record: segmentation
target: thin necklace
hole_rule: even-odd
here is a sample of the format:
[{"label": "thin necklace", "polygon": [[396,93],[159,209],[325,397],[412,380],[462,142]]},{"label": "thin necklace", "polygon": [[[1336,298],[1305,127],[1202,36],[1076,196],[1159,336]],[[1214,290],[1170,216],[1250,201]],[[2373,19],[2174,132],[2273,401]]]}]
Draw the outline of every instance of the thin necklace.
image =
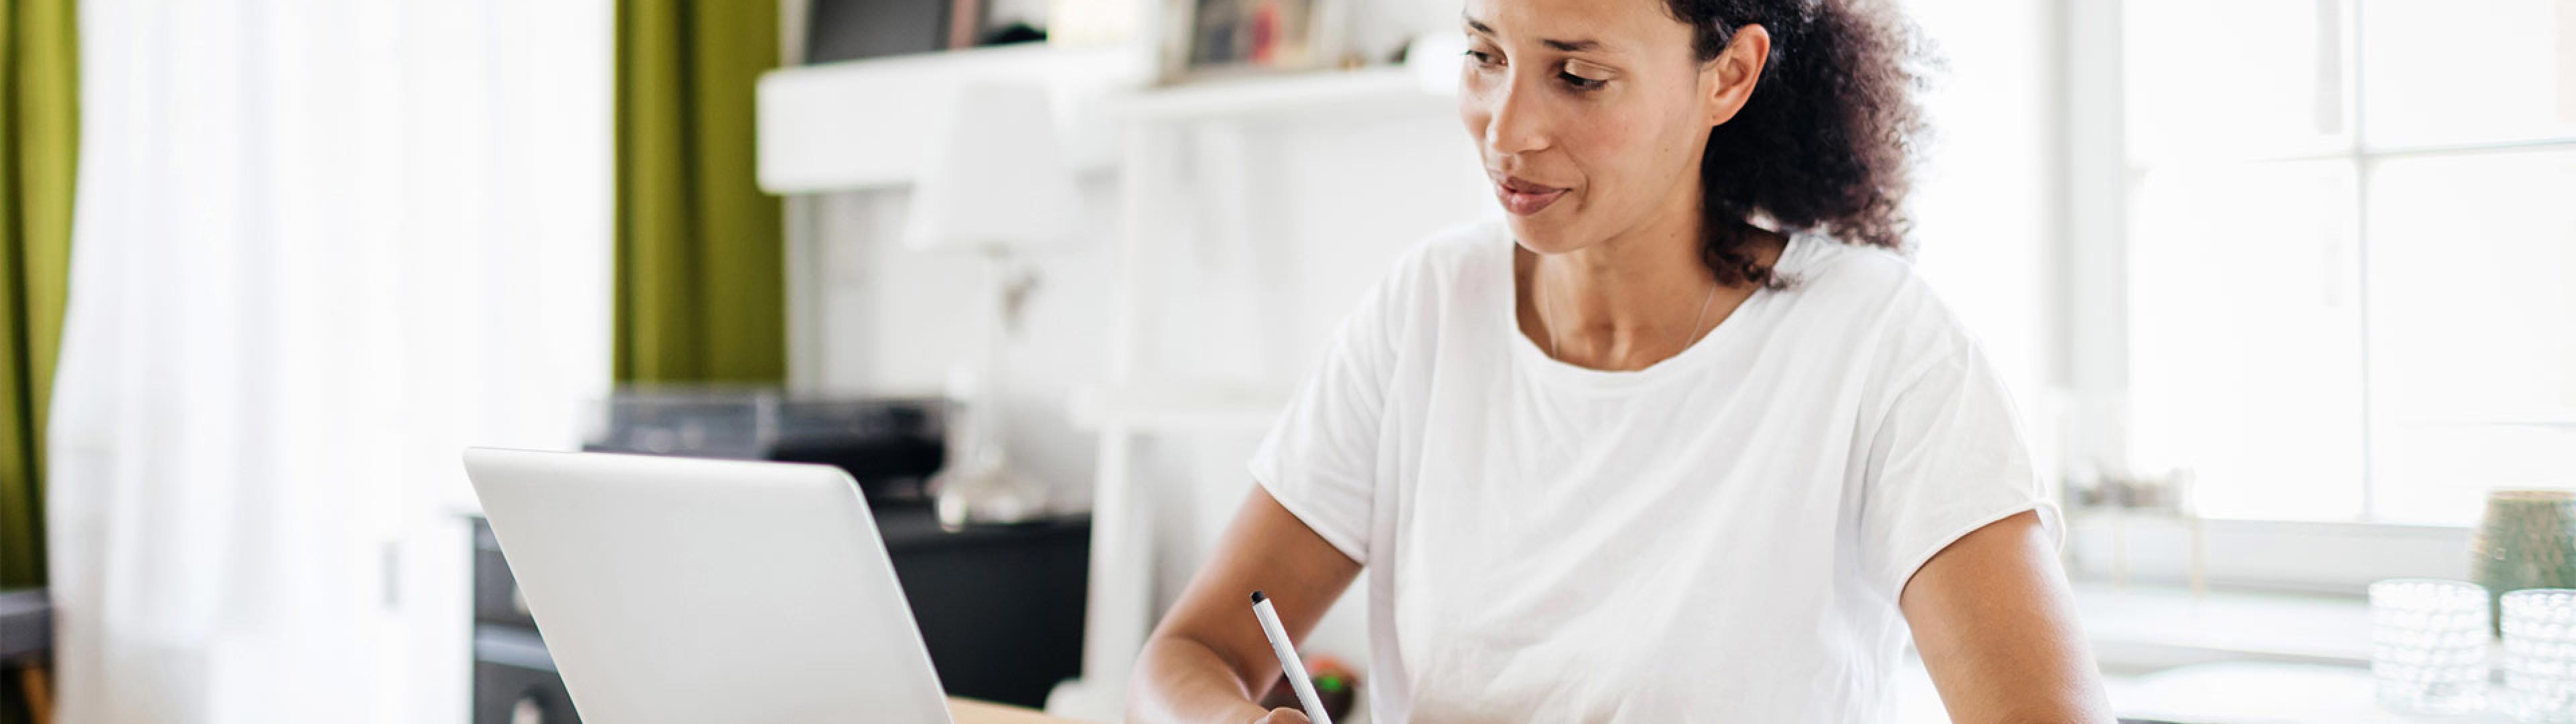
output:
[{"label": "thin necklace", "polygon": [[[1692,324],[1676,349],[1676,354],[1685,349],[1700,335],[1700,327],[1703,322],[1719,285],[1712,283]],[[1564,361],[1558,353],[1558,334],[1560,325],[1552,322],[1548,325],[1548,357]],[[1551,301],[1542,296],[1543,303],[1547,303],[1547,308],[1551,316],[1562,317]]]}]

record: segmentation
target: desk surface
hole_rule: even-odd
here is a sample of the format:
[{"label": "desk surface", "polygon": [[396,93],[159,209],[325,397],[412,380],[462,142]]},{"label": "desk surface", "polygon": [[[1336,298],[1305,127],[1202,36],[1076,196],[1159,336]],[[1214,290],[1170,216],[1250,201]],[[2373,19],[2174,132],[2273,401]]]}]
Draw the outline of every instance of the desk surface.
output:
[{"label": "desk surface", "polygon": [[1031,710],[961,698],[951,697],[949,701],[954,724],[1082,724],[1075,720],[1052,716]]},{"label": "desk surface", "polygon": [[[2156,721],[2254,721],[2295,724],[2499,724],[2509,719],[2502,711],[2456,716],[2413,715],[2391,711],[2375,704],[2375,681],[2368,669],[2358,667],[2256,662],[2228,662],[2186,666],[2115,683],[2110,692],[2116,714]],[[2500,685],[2490,690],[2490,703],[2501,703],[2504,690]]]}]

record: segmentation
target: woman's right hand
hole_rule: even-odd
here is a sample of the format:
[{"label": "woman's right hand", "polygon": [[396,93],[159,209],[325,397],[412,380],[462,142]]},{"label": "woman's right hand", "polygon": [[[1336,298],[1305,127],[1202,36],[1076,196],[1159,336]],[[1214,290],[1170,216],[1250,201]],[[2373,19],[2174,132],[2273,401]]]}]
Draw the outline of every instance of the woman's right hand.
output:
[{"label": "woman's right hand", "polygon": [[1296,709],[1286,708],[1277,708],[1269,711],[1262,717],[1253,721],[1249,724],[1310,724],[1311,720],[1300,711]]},{"label": "woman's right hand", "polygon": [[1281,676],[1280,663],[1245,597],[1253,591],[1266,591],[1287,634],[1294,640],[1309,632],[1358,575],[1362,566],[1327,542],[1255,484],[1242,509],[1141,651],[1129,692],[1127,720],[1131,724],[1199,724],[1209,722],[1252,724],[1308,724],[1309,718],[1297,709],[1266,709],[1255,702]]}]

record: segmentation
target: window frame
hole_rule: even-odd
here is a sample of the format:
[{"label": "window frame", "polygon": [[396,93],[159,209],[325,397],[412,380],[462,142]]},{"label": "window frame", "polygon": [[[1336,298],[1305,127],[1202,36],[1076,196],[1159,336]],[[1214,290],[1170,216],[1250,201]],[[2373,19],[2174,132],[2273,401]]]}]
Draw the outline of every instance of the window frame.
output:
[{"label": "window frame", "polygon": [[[2189,581],[2196,556],[2209,583],[2229,587],[2357,594],[2376,578],[2413,576],[2464,578],[2468,573],[2473,524],[2431,525],[2374,520],[2378,484],[2371,459],[2376,429],[2368,277],[2372,230],[2367,202],[2373,172],[2385,161],[2423,157],[2576,150],[2576,135],[2524,140],[2406,145],[2373,145],[2364,115],[2363,0],[2339,0],[2340,42],[2346,141],[2327,151],[2225,156],[2224,162],[2345,161],[2355,173],[2354,234],[2362,341],[2361,511],[2356,519],[2329,521],[2214,519],[2162,521],[2079,515],[2067,538],[2069,572],[2083,578],[2110,578],[2115,571],[2137,581]],[[2151,169],[2180,165],[2174,161],[2142,162],[2132,158],[2127,130],[2126,0],[2087,0],[2059,5],[2062,219],[2056,274],[2060,455],[2069,460],[2128,460],[2124,404],[2130,371],[2128,236],[2140,183]],[[2196,529],[2199,555],[2191,554]]]}]

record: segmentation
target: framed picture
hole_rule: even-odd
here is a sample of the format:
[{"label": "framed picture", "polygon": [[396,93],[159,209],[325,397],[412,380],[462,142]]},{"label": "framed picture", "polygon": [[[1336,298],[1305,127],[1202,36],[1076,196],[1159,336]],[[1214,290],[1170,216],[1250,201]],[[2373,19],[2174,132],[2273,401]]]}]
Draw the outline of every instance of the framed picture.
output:
[{"label": "framed picture", "polygon": [[1350,0],[1167,0],[1162,53],[1162,78],[1168,83],[1228,76],[1324,69],[1339,66],[1344,46]]}]

